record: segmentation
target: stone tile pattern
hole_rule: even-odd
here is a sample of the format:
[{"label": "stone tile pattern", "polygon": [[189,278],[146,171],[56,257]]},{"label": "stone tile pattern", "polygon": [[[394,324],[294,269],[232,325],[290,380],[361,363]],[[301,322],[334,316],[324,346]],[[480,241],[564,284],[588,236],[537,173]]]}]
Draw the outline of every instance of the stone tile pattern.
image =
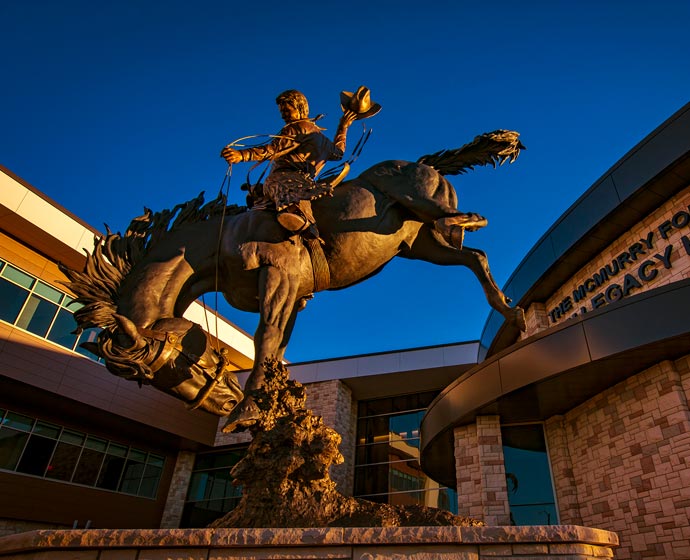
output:
[{"label": "stone tile pattern", "polygon": [[42,529],[68,529],[69,527],[63,525],[37,522],[5,518],[0,518],[0,537],[30,531]]},{"label": "stone tile pattern", "polygon": [[458,514],[478,518],[490,526],[510,524],[506,477],[500,428],[500,419],[498,415],[477,416],[475,424],[456,428],[454,432],[456,473],[458,496]]},{"label": "stone tile pattern", "polygon": [[[555,307],[585,281],[624,252],[628,251],[631,245],[646,237],[649,232],[653,232],[651,251],[645,247],[646,254],[639,255],[637,260],[620,272],[606,284],[588,294],[582,302],[573,303],[573,312],[579,310],[583,304],[591,312],[590,298],[604,290],[613,283],[621,284],[626,273],[630,273],[637,278],[637,270],[642,262],[648,259],[657,263],[654,269],[658,271],[656,277],[648,282],[641,282],[642,287],[631,291],[631,295],[639,293],[690,277],[690,256],[685,249],[681,238],[685,236],[690,239],[690,224],[685,225],[682,217],[675,222],[679,227],[672,227],[667,234],[667,239],[663,239],[658,228],[668,220],[672,220],[679,211],[687,212],[690,204],[690,185],[670,199],[623,234],[583,267],[566,283],[547,300],[543,309],[547,313]],[[532,305],[526,310],[527,331],[523,335],[523,339],[554,325],[547,316],[545,321],[539,315],[542,309],[537,305]],[[672,268],[666,269],[653,255],[658,254],[663,255],[665,249],[669,244],[673,247],[670,259]],[[556,323],[563,323],[565,317]]]},{"label": "stone tile pattern", "polygon": [[317,415],[322,416],[325,425],[334,429],[341,437],[340,451],[344,458],[344,463],[331,467],[331,479],[336,482],[338,491],[345,496],[352,496],[353,491],[356,426],[356,402],[349,387],[339,380],[329,381],[305,384],[307,395],[307,407]]},{"label": "stone tile pattern", "polygon": [[188,488],[196,456],[195,452],[181,450],[178,453],[166,502],[161,521],[161,529],[170,529],[179,527]]},{"label": "stone tile pattern", "polygon": [[103,530],[69,531],[37,531],[0,538],[0,552],[4,553],[3,560],[156,560],[173,559],[198,560],[290,558],[294,559],[401,560],[407,558],[418,560],[499,560],[508,558],[577,560],[611,558],[618,541],[615,534],[601,530],[576,526],[536,526],[532,527],[432,527],[374,528],[273,529]]},{"label": "stone tile pattern", "polygon": [[621,538],[621,547],[615,556],[622,559],[655,559],[690,558],[690,412],[687,405],[690,394],[690,355],[674,361],[664,361],[618,384],[558,418],[546,422],[546,434],[552,461],[554,478],[561,522],[583,524],[616,531]]}]

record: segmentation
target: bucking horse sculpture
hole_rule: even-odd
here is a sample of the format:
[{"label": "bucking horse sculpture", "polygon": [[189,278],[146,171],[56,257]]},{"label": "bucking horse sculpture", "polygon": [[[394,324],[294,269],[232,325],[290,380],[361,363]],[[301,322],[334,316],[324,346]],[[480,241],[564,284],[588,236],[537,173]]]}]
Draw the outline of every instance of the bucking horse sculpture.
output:
[{"label": "bucking horse sculpture", "polygon": [[491,276],[485,253],[463,245],[463,234],[487,224],[483,217],[458,211],[456,191],[444,175],[462,173],[478,165],[512,163],[523,148],[515,132],[501,130],[479,136],[460,149],[438,152],[413,162],[392,160],[380,163],[334,189],[333,196],[315,200],[313,210],[323,243],[307,241],[279,226],[274,211],[228,206],[223,195],[204,205],[202,195],[167,212],[147,213],[132,221],[124,236],[111,233],[95,239],[93,252],[88,254],[83,272],[62,268],[82,308],[74,314],[80,328],[101,327],[97,343],[85,343],[90,351],[104,358],[107,368],[114,374],[156,387],[188,403],[221,416],[229,416],[225,431],[246,428],[254,423],[257,414],[251,398],[245,398],[235,375],[226,370],[223,352],[215,350],[214,341],[200,326],[181,317],[188,306],[204,293],[220,291],[234,308],[261,314],[254,338],[255,362],[244,391],[262,386],[266,358],[283,358],[297,314],[316,291],[342,289],[373,276],[396,256],[444,265],[466,265],[480,281],[489,304],[512,326],[524,331],[524,312],[518,307],[512,307]]}]

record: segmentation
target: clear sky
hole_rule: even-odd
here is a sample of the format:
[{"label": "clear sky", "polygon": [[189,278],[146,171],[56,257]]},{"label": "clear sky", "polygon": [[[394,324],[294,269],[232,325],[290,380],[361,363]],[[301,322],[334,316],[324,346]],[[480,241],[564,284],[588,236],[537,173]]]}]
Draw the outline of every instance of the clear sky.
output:
[{"label": "clear sky", "polygon": [[[161,1],[1,0],[0,5],[0,116],[0,163],[95,227],[122,230],[146,206],[158,211],[194,197],[202,190],[215,197],[227,167],[217,154],[227,142],[246,135],[276,133],[282,125],[274,100],[283,89],[298,88],[308,96],[313,114],[327,113],[322,122],[332,136],[340,114],[339,92],[367,85],[384,110],[368,121],[374,133],[350,177],[377,162],[391,158],[412,160],[440,149],[459,147],[480,133],[501,128],[517,130],[528,149],[514,165],[450,178],[458,191],[461,209],[486,215],[490,226],[466,237],[466,244],[486,250],[497,282],[502,286],[535,242],[582,193],[648,133],[690,100],[690,1],[676,0],[490,2],[438,1],[305,2]],[[301,314],[286,358],[299,361],[479,339],[489,309],[478,284],[469,271],[395,259],[380,275],[348,290],[318,294]],[[225,315],[246,330],[253,333],[257,317],[223,308]],[[249,164],[235,166],[230,201],[244,203],[239,186]]]}]

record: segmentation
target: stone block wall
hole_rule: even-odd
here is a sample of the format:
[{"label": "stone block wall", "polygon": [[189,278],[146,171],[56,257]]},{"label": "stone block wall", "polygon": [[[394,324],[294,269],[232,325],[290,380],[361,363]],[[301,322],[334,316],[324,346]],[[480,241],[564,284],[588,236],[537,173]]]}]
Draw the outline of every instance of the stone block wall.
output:
[{"label": "stone block wall", "polygon": [[690,392],[690,355],[674,361],[664,361],[620,383],[558,418],[551,419],[545,427],[552,462],[561,523],[579,523],[618,532],[621,544],[616,557],[623,559],[655,559],[690,558],[690,412],[687,405]]},{"label": "stone block wall", "polygon": [[161,529],[167,529],[179,527],[185,500],[193,468],[196,455],[194,452],[182,450],[178,453],[166,502],[161,521]]},{"label": "stone block wall", "polygon": [[506,478],[499,415],[477,416],[476,424],[464,426],[455,429],[455,457],[458,500],[458,513],[480,519],[488,525],[510,525],[510,520]]},{"label": "stone block wall", "polygon": [[331,477],[338,485],[338,491],[347,496],[351,496],[353,492],[356,427],[356,402],[353,398],[351,390],[342,381],[336,380],[307,384],[307,407],[316,414],[322,416],[325,424],[339,433],[342,439],[340,450],[344,458],[344,462],[331,468]]}]

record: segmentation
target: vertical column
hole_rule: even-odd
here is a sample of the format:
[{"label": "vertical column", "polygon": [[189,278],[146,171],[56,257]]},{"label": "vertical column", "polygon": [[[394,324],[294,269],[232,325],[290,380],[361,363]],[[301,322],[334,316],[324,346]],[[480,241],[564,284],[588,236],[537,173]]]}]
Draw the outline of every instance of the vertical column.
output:
[{"label": "vertical column", "polygon": [[482,520],[488,525],[509,525],[510,521],[507,487],[500,429],[500,420],[497,415],[478,417],[475,425],[462,426],[454,430],[456,475],[458,496],[458,514],[474,517]]},{"label": "vertical column", "polygon": [[312,409],[314,413],[322,416],[325,425],[331,427],[341,436],[342,440],[339,449],[345,460],[342,464],[333,466],[330,473],[332,480],[338,484],[338,491],[347,496],[352,496],[353,490],[355,443],[356,421],[356,405],[352,395],[351,389],[339,380],[307,384],[307,406]]},{"label": "vertical column", "polygon": [[477,442],[477,428],[475,424],[454,428],[454,448],[458,502],[458,514],[483,520],[482,493],[482,485]]},{"label": "vertical column", "polygon": [[179,527],[187,491],[193,469],[195,458],[195,452],[181,450],[178,454],[168,494],[161,521],[161,528],[166,529]]},{"label": "vertical column", "polygon": [[477,442],[482,481],[482,495],[484,514],[484,520],[487,525],[510,525],[510,519],[506,477],[500,425],[500,417],[496,415],[477,417]]},{"label": "vertical column", "polygon": [[545,435],[548,447],[548,453],[552,471],[559,517],[559,523],[564,524],[574,524],[579,525],[583,524],[578,502],[577,489],[572,462],[568,446],[567,435],[564,418],[559,415],[547,420],[544,425]]}]

